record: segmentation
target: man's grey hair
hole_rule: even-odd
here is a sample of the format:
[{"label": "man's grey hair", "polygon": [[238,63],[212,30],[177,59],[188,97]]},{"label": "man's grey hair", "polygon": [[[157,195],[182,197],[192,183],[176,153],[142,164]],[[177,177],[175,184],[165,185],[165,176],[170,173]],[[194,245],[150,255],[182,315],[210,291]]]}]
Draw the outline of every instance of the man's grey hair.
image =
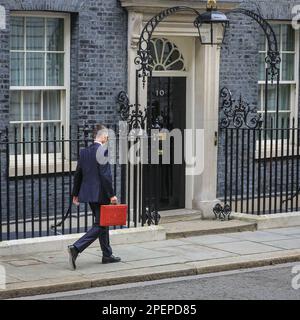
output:
[{"label": "man's grey hair", "polygon": [[97,124],[94,129],[93,132],[93,137],[94,139],[98,139],[100,136],[104,135],[108,135],[108,128],[101,124]]}]

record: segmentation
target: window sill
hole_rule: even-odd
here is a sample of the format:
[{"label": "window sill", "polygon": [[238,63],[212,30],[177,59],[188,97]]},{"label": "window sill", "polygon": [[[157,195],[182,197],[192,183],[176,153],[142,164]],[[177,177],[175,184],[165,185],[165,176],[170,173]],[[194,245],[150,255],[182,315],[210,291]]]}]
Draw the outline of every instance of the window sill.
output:
[{"label": "window sill", "polygon": [[21,164],[15,167],[14,163],[10,162],[9,171],[9,178],[34,176],[39,175],[57,174],[66,173],[72,172],[76,170],[77,161],[73,161],[65,160],[64,162],[61,160],[56,160],[56,165],[54,161],[49,161],[48,165],[43,161],[40,166],[37,162],[34,162],[33,167],[29,162],[25,164],[25,167]]},{"label": "window sill", "polygon": [[[285,147],[283,150],[280,148],[278,148],[277,153],[277,157],[276,154],[275,148],[273,148],[271,156],[271,151],[268,147],[267,150],[262,149],[260,153],[260,157],[259,158],[259,153],[257,150],[255,153],[255,160],[264,160],[264,158],[269,159],[274,159],[284,157],[297,157],[299,154],[298,148],[296,147],[294,147],[294,155],[293,153],[293,149]],[[289,154],[288,152],[289,150]]]}]

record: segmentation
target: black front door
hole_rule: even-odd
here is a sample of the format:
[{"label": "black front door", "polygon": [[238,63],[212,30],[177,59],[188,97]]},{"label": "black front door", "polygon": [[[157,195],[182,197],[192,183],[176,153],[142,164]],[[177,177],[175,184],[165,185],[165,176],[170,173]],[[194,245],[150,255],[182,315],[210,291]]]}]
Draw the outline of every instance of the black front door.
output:
[{"label": "black front door", "polygon": [[[171,130],[176,128],[182,130],[182,142],[183,140],[183,131],[186,125],[186,77],[153,77],[151,87],[148,88],[148,105],[150,105],[150,95],[151,93],[152,115],[152,122],[159,124],[160,128]],[[170,164],[162,164],[162,150],[160,153],[159,177],[157,182],[157,178],[152,182],[158,189],[159,198],[158,209],[161,210],[167,210],[181,208],[185,208],[185,166],[184,161],[180,164],[174,164],[174,159],[173,155],[174,151],[174,142],[172,138],[170,141]],[[164,135],[161,135],[161,139],[163,139]]]}]

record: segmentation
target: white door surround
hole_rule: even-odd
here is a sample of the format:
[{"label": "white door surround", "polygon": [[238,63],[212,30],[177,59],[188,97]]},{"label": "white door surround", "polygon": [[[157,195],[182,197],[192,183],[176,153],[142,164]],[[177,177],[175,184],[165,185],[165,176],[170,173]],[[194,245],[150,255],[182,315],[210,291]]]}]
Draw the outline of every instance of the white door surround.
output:
[{"label": "white door surround", "polygon": [[[157,71],[153,72],[153,76],[174,76],[178,75],[187,77],[187,98],[186,105],[187,109],[186,120],[186,128],[195,129],[204,129],[204,148],[203,152],[204,160],[204,170],[201,174],[193,176],[186,176],[186,191],[185,206],[189,209],[199,209],[202,213],[204,218],[210,218],[214,216],[212,209],[216,202],[217,178],[217,147],[215,144],[215,134],[218,130],[219,73],[220,55],[220,49],[215,46],[205,46],[201,45],[198,37],[198,32],[193,24],[193,15],[179,13],[169,17],[158,25],[151,38],[165,38],[175,43],[184,57],[186,65],[186,71]],[[140,8],[127,6],[128,14],[128,93],[130,101],[135,101],[135,95],[136,67],[134,60],[137,54],[137,45],[141,31],[148,20],[153,16],[153,12],[149,13],[149,9],[142,13]],[[147,105],[147,89],[142,89],[140,85],[139,92],[139,101],[142,106]],[[129,1],[122,0],[123,5]],[[162,8],[157,8],[157,11]]]}]

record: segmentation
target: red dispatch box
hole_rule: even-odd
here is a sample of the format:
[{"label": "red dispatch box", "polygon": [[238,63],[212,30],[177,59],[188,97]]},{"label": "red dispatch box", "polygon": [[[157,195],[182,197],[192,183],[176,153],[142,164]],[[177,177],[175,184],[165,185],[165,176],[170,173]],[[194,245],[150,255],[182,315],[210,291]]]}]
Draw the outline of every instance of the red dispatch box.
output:
[{"label": "red dispatch box", "polygon": [[100,208],[100,226],[121,226],[126,225],[127,211],[128,206],[125,204],[117,204],[115,205],[101,205]]}]

